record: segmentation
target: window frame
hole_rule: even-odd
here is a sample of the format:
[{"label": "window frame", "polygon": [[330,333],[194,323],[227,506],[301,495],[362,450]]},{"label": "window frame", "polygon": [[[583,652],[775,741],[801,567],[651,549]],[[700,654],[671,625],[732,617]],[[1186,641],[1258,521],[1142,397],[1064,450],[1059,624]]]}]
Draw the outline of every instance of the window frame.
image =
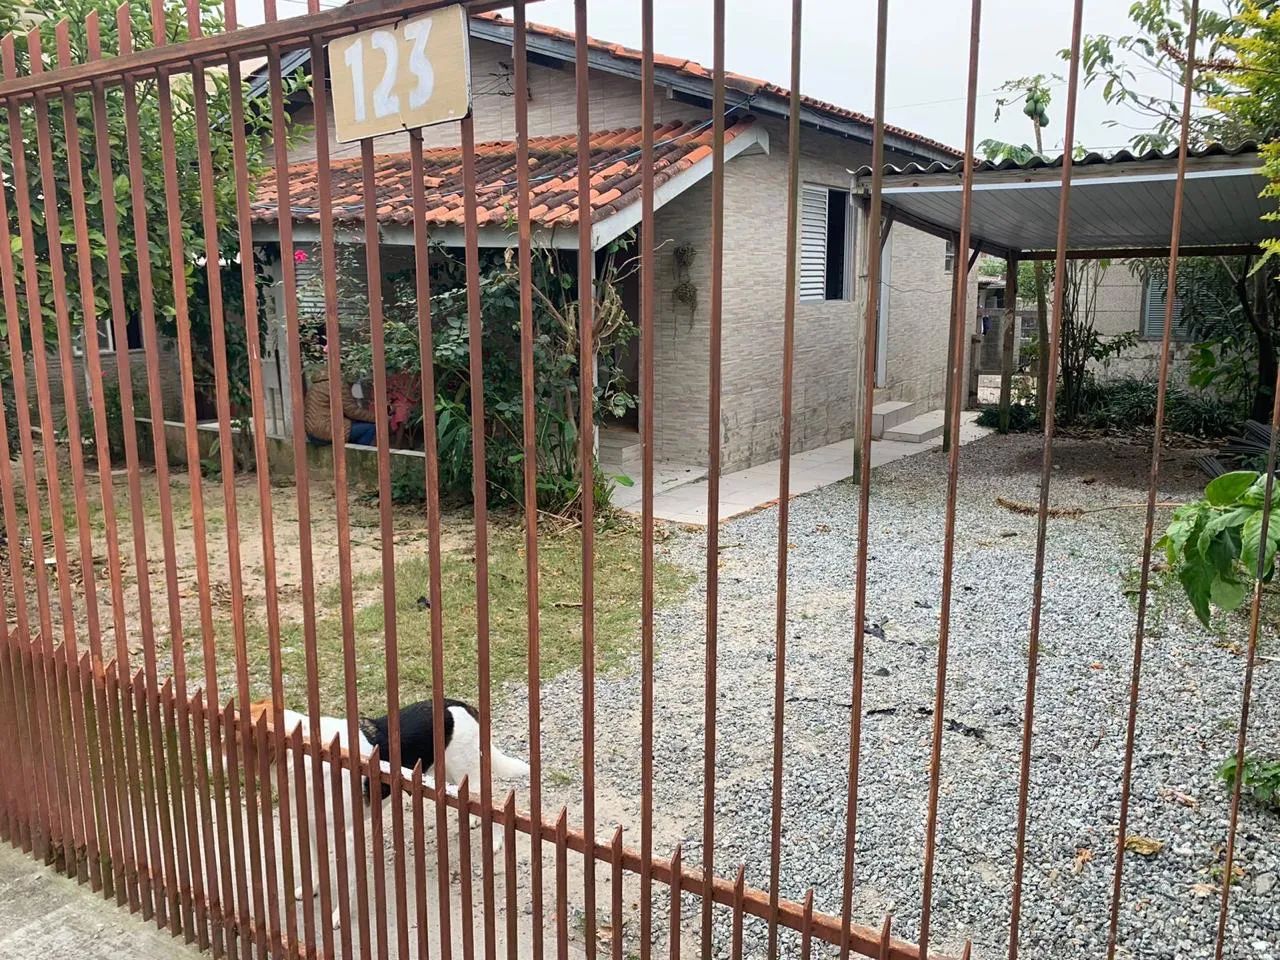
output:
[{"label": "window frame", "polygon": [[[1139,340],[1146,342],[1161,342],[1163,338],[1164,311],[1167,295],[1167,279],[1153,272],[1142,281],[1139,322]],[[1180,343],[1190,342],[1193,338],[1182,317],[1181,298],[1175,294],[1174,303],[1173,325],[1170,338],[1171,342]],[[1151,289],[1153,282],[1159,283],[1165,290],[1165,294],[1161,297],[1161,309],[1158,318],[1158,329],[1152,330]]]},{"label": "window frame", "polygon": [[[800,222],[797,234],[797,302],[808,304],[852,302],[855,298],[855,280],[854,260],[856,247],[856,218],[852,190],[820,181],[803,181],[800,186]],[[803,291],[804,246],[805,242],[804,201],[806,191],[822,191],[826,198],[823,228],[823,291],[821,296],[806,295]],[[827,243],[830,227],[829,213],[833,194],[841,195],[844,203],[845,219],[843,234],[843,261],[841,267],[842,295],[835,298],[827,296],[826,281],[830,265],[829,247]]]}]

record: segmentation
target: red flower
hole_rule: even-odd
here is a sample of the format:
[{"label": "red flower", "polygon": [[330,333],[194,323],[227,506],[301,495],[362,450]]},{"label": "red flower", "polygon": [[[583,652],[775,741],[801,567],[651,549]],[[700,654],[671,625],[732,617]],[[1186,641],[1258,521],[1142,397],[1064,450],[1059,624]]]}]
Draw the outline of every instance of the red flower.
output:
[{"label": "red flower", "polygon": [[294,251],[293,256],[295,263],[304,263],[308,261],[309,257],[305,250],[298,249]]}]

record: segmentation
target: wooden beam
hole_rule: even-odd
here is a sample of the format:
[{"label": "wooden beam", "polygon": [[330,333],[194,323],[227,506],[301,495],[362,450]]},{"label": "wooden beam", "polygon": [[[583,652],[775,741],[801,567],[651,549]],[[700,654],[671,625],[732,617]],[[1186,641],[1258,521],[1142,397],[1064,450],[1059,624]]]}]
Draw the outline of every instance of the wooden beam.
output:
[{"label": "wooden beam", "polygon": [[[1145,257],[1167,257],[1170,251],[1168,246],[1135,248],[1131,247],[1068,249],[1066,256],[1067,260],[1096,259],[1125,259]],[[1206,256],[1257,255],[1261,249],[1257,244],[1245,244],[1180,246],[1180,257]],[[1018,259],[1030,261],[1051,261],[1056,259],[1056,251],[1052,250],[1021,251],[1018,255]]]},{"label": "wooden beam", "polygon": [[1014,363],[1014,353],[1016,330],[1018,318],[1017,302],[1018,296],[1018,259],[1011,255],[1006,261],[1005,312],[1002,335],[1001,369],[998,428],[1000,433],[1007,434],[1009,430],[1011,410],[1011,386]]}]

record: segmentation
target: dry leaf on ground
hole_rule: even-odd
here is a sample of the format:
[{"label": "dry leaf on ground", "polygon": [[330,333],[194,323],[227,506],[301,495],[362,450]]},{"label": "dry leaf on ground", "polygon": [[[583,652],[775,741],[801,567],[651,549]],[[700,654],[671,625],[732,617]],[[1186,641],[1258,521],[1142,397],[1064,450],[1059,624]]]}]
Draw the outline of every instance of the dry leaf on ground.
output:
[{"label": "dry leaf on ground", "polygon": [[1125,841],[1125,849],[1144,856],[1153,856],[1159,853],[1165,845],[1164,841],[1140,835],[1129,835]]}]

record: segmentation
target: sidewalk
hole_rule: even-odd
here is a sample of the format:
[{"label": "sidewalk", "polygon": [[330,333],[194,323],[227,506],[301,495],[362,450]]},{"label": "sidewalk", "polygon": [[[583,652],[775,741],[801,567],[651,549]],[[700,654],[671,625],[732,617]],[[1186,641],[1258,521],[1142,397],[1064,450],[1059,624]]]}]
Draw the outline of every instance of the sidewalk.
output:
[{"label": "sidewalk", "polygon": [[[775,503],[779,494],[780,460],[775,460],[740,471],[723,475],[720,484],[719,521],[723,521]],[[790,493],[794,497],[849,478],[853,475],[854,441],[850,439],[791,455]],[[703,525],[707,523],[707,484],[704,470],[694,472],[692,468],[685,468],[687,480],[673,486],[673,477],[660,472],[654,502],[655,517],[682,524]],[[940,447],[941,437],[922,443],[874,439],[871,445],[871,464],[873,468],[900,459]],[[977,410],[961,413],[960,442],[964,444],[989,434],[991,430],[976,426]],[[625,499],[614,498],[617,505],[628,513],[640,514],[641,491],[638,485],[626,489]]]},{"label": "sidewalk", "polygon": [[79,960],[190,960],[200,955],[194,945],[187,946],[179,939],[106,900],[65,876],[59,875],[5,843],[0,843],[0,957],[49,958],[75,958]]}]

